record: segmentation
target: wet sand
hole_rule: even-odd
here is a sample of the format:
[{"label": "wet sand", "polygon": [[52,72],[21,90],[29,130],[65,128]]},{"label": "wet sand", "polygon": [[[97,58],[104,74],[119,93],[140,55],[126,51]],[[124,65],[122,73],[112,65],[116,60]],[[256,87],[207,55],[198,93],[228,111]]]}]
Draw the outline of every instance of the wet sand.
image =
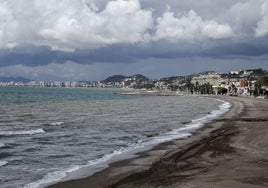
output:
[{"label": "wet sand", "polygon": [[232,103],[231,110],[218,119],[208,124],[189,138],[180,139],[161,144],[149,151],[140,153],[136,158],[117,162],[110,165],[110,167],[87,178],[58,183],[48,188],[101,188],[105,187],[122,188],[160,188],[164,187],[175,188],[210,188],[224,188],[228,187],[235,188],[255,188],[268,187],[268,100],[239,97],[231,97],[221,96],[220,98],[228,101]]}]

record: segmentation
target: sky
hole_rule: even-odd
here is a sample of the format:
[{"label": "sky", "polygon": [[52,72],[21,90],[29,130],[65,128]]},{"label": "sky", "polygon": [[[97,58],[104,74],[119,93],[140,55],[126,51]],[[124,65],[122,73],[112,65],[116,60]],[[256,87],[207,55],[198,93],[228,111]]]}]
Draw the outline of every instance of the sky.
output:
[{"label": "sky", "polygon": [[46,0],[0,0],[0,76],[13,77],[21,76],[33,80],[71,80],[75,81],[82,80],[93,81],[102,80],[111,75],[118,74],[129,75],[142,74],[150,78],[157,78],[184,75],[206,71],[228,72],[232,70],[238,70],[258,68],[268,70],[268,0],[164,0]]}]

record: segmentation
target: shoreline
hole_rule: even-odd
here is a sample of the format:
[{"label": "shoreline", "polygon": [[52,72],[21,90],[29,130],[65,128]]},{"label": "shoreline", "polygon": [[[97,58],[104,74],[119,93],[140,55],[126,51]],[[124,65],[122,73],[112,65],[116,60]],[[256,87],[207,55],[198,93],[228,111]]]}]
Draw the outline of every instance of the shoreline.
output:
[{"label": "shoreline", "polygon": [[[138,153],[136,157],[112,163],[109,167],[86,178],[57,183],[47,188],[90,187],[94,187],[98,188],[105,187],[184,187],[189,185],[191,187],[207,187],[212,185],[206,179],[205,184],[199,180],[199,176],[203,177],[207,173],[211,173],[207,178],[208,179],[224,169],[221,162],[232,161],[237,158],[238,149],[236,141],[234,145],[232,143],[235,137],[241,137],[241,128],[235,124],[239,124],[256,122],[258,124],[267,124],[268,120],[266,118],[268,111],[265,111],[268,104],[266,100],[260,100],[248,98],[234,97],[218,96],[217,99],[221,99],[232,103],[230,110],[220,117],[207,124],[196,132],[191,136],[183,139],[179,139],[159,144],[149,151]],[[248,102],[254,107],[260,106],[259,104],[264,103],[263,111],[253,114],[248,108]],[[264,185],[268,184],[268,166],[263,173],[264,179]],[[226,181],[222,180],[217,187],[224,187]],[[211,170],[212,166],[220,168],[217,172],[213,172]],[[230,181],[228,185],[233,185],[237,182]],[[268,158],[264,158],[263,161],[267,165]],[[246,187],[247,183],[243,183],[242,187]],[[253,115],[252,119],[249,115]],[[241,181],[238,187],[241,186]]]}]

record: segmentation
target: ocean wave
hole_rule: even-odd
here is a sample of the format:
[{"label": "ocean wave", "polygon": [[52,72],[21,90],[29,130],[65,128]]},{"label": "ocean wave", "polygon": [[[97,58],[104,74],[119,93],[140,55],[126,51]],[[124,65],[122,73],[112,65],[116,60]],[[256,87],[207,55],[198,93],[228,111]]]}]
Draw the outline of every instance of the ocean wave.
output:
[{"label": "ocean wave", "polygon": [[7,146],[3,143],[0,143],[0,148],[3,148]]},{"label": "ocean wave", "polygon": [[29,135],[38,134],[45,133],[45,131],[41,128],[39,129],[34,130],[30,130],[14,131],[4,131],[0,132],[0,136],[7,136],[22,135]]},{"label": "ocean wave", "polygon": [[1,152],[0,154],[0,158],[3,158],[1,159],[6,158],[11,156],[13,155],[9,152]]},{"label": "ocean wave", "polygon": [[[67,175],[71,173],[80,170],[78,169],[86,168],[99,165],[101,164],[106,164],[109,160],[115,156],[117,156],[126,152],[130,150],[130,148],[121,148],[117,150],[116,150],[109,154],[107,154],[103,156],[100,158],[88,161],[88,163],[84,165],[74,165],[71,167],[67,169],[58,170],[58,171],[51,172],[47,174],[41,179],[34,182],[32,182],[24,186],[23,188],[31,188],[44,187],[54,182],[54,183],[59,181],[62,179],[67,177]],[[105,168],[109,166],[103,165],[101,169],[98,167],[99,170],[96,170],[98,171]],[[141,146],[136,145],[135,149]],[[92,173],[93,175],[93,172],[97,172],[96,171],[92,171]],[[88,174],[87,172],[87,176],[91,174]],[[133,147],[132,150],[134,149]]]},{"label": "ocean wave", "polygon": [[218,109],[212,111],[207,115],[201,118],[195,119],[193,120],[184,127],[180,128],[177,130],[178,132],[182,131],[187,132],[193,132],[205,125],[206,123],[210,122],[225,113],[230,109],[231,105],[229,102],[218,99],[215,100],[219,101],[223,103],[218,106]]},{"label": "ocean wave", "polygon": [[22,187],[25,188],[33,188],[42,187],[49,184],[50,183],[58,181],[67,176],[67,174],[77,170],[81,168],[79,167],[81,166],[77,165],[65,170],[60,170],[53,172],[51,172],[44,176],[43,179],[37,180],[39,181],[32,182]]},{"label": "ocean wave", "polygon": [[9,163],[6,161],[0,161],[0,167],[7,165]]},{"label": "ocean wave", "polygon": [[51,122],[53,123],[49,123],[48,125],[53,126],[59,126],[65,123],[63,122]]},{"label": "ocean wave", "polygon": [[77,177],[72,175],[72,173],[78,172],[80,179],[83,174],[83,169],[90,169],[85,171],[85,177],[89,176],[108,167],[110,163],[118,161],[124,159],[129,158],[133,158],[137,152],[145,151],[151,149],[156,145],[163,142],[169,141],[174,139],[183,138],[191,135],[187,133],[183,133],[179,134],[174,132],[170,133],[166,133],[158,136],[151,140],[129,144],[128,147],[123,147],[101,157],[93,160],[89,160],[87,164],[83,165],[75,165],[67,169],[64,169],[49,173],[39,180],[28,184],[22,188],[31,188],[44,187],[57,182],[67,177],[67,181],[70,173],[70,179],[75,179],[71,177]]}]

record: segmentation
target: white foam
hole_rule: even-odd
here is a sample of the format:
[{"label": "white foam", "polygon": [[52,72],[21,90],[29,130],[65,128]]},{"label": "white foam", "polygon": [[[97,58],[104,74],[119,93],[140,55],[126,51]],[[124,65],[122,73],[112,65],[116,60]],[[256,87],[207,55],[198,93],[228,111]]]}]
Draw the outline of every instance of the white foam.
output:
[{"label": "white foam", "polygon": [[51,126],[59,126],[65,123],[63,122],[53,122],[48,124]]},{"label": "white foam", "polygon": [[[231,106],[232,105],[228,102],[218,99],[215,100],[219,101],[223,103],[219,105],[217,110],[214,110],[212,111],[207,115],[203,117],[196,119],[193,120],[189,123],[185,125],[185,126],[163,134],[158,136],[152,139],[154,140],[151,140],[156,142],[153,142],[159,144],[159,143],[172,140],[190,136],[192,132],[193,132],[199,129],[207,123],[217,118],[228,111]],[[160,140],[161,142],[158,141]]]},{"label": "white foam", "polygon": [[214,119],[218,118],[221,115],[225,113],[230,109],[231,105],[230,103],[219,99],[215,99],[218,101],[222,102],[223,103],[219,105],[217,110],[214,110],[207,115],[201,118],[195,119],[191,121],[192,122],[188,124],[187,123],[185,127],[177,129],[179,130],[177,131],[188,131],[192,132],[195,131],[203,126],[205,125],[203,124],[210,122]]},{"label": "white foam", "polygon": [[6,147],[7,146],[3,143],[0,143],[0,148]]},{"label": "white foam", "polygon": [[60,170],[53,172],[51,172],[44,176],[44,178],[39,180],[35,182],[30,183],[22,187],[25,188],[34,188],[43,187],[43,186],[48,184],[49,183],[58,181],[67,176],[67,174],[77,170],[81,168],[79,165],[75,165],[77,166],[70,167],[69,169],[65,170]]},{"label": "white foam", "polygon": [[[68,169],[63,170],[59,170],[54,172],[49,173],[39,180],[28,184],[23,187],[24,188],[42,188],[54,183],[61,181],[69,175],[69,174],[77,172],[76,174],[80,174],[79,178],[83,178],[81,175],[87,176],[89,176],[96,172],[97,172],[106,168],[107,168],[110,163],[117,161],[121,159],[126,159],[127,154],[132,157],[133,157],[136,152],[137,154],[137,151],[143,151],[151,149],[154,146],[160,143],[172,140],[178,138],[178,136],[173,135],[172,137],[168,137],[156,138],[152,141],[152,140],[148,142],[136,145],[128,148],[124,148],[117,150],[114,151],[110,154],[105,155],[102,157],[98,159],[88,161],[88,165],[78,165]],[[83,169],[87,169],[88,168],[90,169],[87,173],[86,175],[84,173],[86,172],[78,172],[78,171]],[[66,180],[75,179],[78,176],[73,175],[70,177],[75,177],[75,178],[65,179]],[[191,134],[183,134],[182,138],[183,137],[189,136]],[[142,149],[145,148],[147,149]]]},{"label": "white foam", "polygon": [[7,165],[9,163],[6,161],[0,161],[0,167]]},{"label": "white foam", "polygon": [[44,133],[46,132],[41,128],[39,129],[33,130],[29,130],[25,131],[27,130],[19,131],[6,131],[0,132],[1,137],[2,136],[6,136],[21,135],[30,135]]}]

